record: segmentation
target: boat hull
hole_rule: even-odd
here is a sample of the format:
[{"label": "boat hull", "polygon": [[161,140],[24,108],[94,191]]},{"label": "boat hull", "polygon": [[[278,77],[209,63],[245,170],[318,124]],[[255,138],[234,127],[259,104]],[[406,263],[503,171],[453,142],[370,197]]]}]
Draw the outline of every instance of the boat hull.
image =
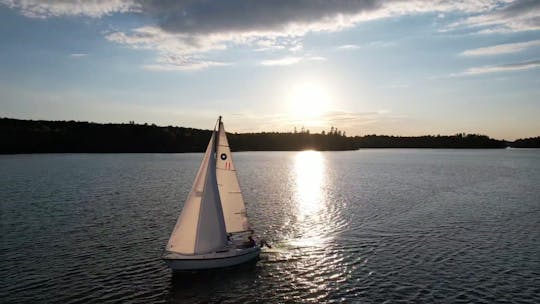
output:
[{"label": "boat hull", "polygon": [[164,255],[163,259],[173,271],[199,270],[230,267],[251,261],[258,257],[260,252],[260,246],[254,246],[256,247],[241,249],[231,249],[226,251],[201,255],[186,255],[175,253],[168,253]]}]

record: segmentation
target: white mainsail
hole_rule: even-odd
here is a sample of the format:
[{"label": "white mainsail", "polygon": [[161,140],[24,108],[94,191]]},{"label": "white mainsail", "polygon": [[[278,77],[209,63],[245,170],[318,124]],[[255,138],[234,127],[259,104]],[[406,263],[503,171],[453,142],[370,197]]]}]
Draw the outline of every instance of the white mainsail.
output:
[{"label": "white mainsail", "polygon": [[166,250],[170,252],[175,252],[185,254],[198,254],[211,252],[226,246],[227,242],[226,232],[223,213],[216,177],[216,160],[215,151],[216,132],[214,130],[196,177],[194,183],[168,242]]},{"label": "white mainsail", "polygon": [[245,206],[232,157],[230,149],[223,124],[220,119],[218,135],[216,174],[225,222],[227,233],[246,231],[250,229]]}]

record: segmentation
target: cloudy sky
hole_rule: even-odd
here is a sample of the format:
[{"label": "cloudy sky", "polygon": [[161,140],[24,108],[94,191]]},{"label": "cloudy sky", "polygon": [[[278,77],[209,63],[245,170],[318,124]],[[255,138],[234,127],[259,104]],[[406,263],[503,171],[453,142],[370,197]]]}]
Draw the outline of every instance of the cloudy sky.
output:
[{"label": "cloudy sky", "polygon": [[449,1],[259,0],[202,1],[198,0],[120,0],[0,0],[0,117],[107,122],[136,122],[211,128],[217,115],[223,115],[229,132],[290,131],[303,126],[315,133],[335,126],[351,135],[378,134],[401,135],[479,133],[498,138],[511,139],[540,135],[540,1],[483,0]]}]

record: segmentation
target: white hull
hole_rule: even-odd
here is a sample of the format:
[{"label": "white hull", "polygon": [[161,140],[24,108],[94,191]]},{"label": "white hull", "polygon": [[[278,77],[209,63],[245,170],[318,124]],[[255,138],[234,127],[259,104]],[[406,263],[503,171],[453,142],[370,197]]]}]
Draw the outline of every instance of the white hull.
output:
[{"label": "white hull", "polygon": [[232,248],[223,252],[219,252],[197,255],[186,255],[177,253],[169,252],[164,255],[163,259],[172,270],[198,270],[220,268],[233,266],[250,261],[258,257],[260,252],[260,247],[258,246],[248,248]]}]

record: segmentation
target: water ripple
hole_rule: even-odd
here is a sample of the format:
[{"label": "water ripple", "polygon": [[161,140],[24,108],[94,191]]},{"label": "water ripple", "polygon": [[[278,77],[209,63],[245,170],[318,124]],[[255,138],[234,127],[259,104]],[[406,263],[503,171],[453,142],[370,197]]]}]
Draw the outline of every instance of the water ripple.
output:
[{"label": "water ripple", "polygon": [[0,275],[0,298],[7,303],[39,302],[44,303],[318,303],[323,302],[402,303],[495,303],[540,303],[540,206],[538,202],[540,178],[540,153],[536,151],[490,151],[369,150],[352,152],[320,153],[237,153],[235,158],[250,217],[256,231],[274,246],[264,250],[259,261],[236,268],[172,275],[159,258],[196,171],[201,155],[120,154],[24,155],[0,157],[1,210]]}]

